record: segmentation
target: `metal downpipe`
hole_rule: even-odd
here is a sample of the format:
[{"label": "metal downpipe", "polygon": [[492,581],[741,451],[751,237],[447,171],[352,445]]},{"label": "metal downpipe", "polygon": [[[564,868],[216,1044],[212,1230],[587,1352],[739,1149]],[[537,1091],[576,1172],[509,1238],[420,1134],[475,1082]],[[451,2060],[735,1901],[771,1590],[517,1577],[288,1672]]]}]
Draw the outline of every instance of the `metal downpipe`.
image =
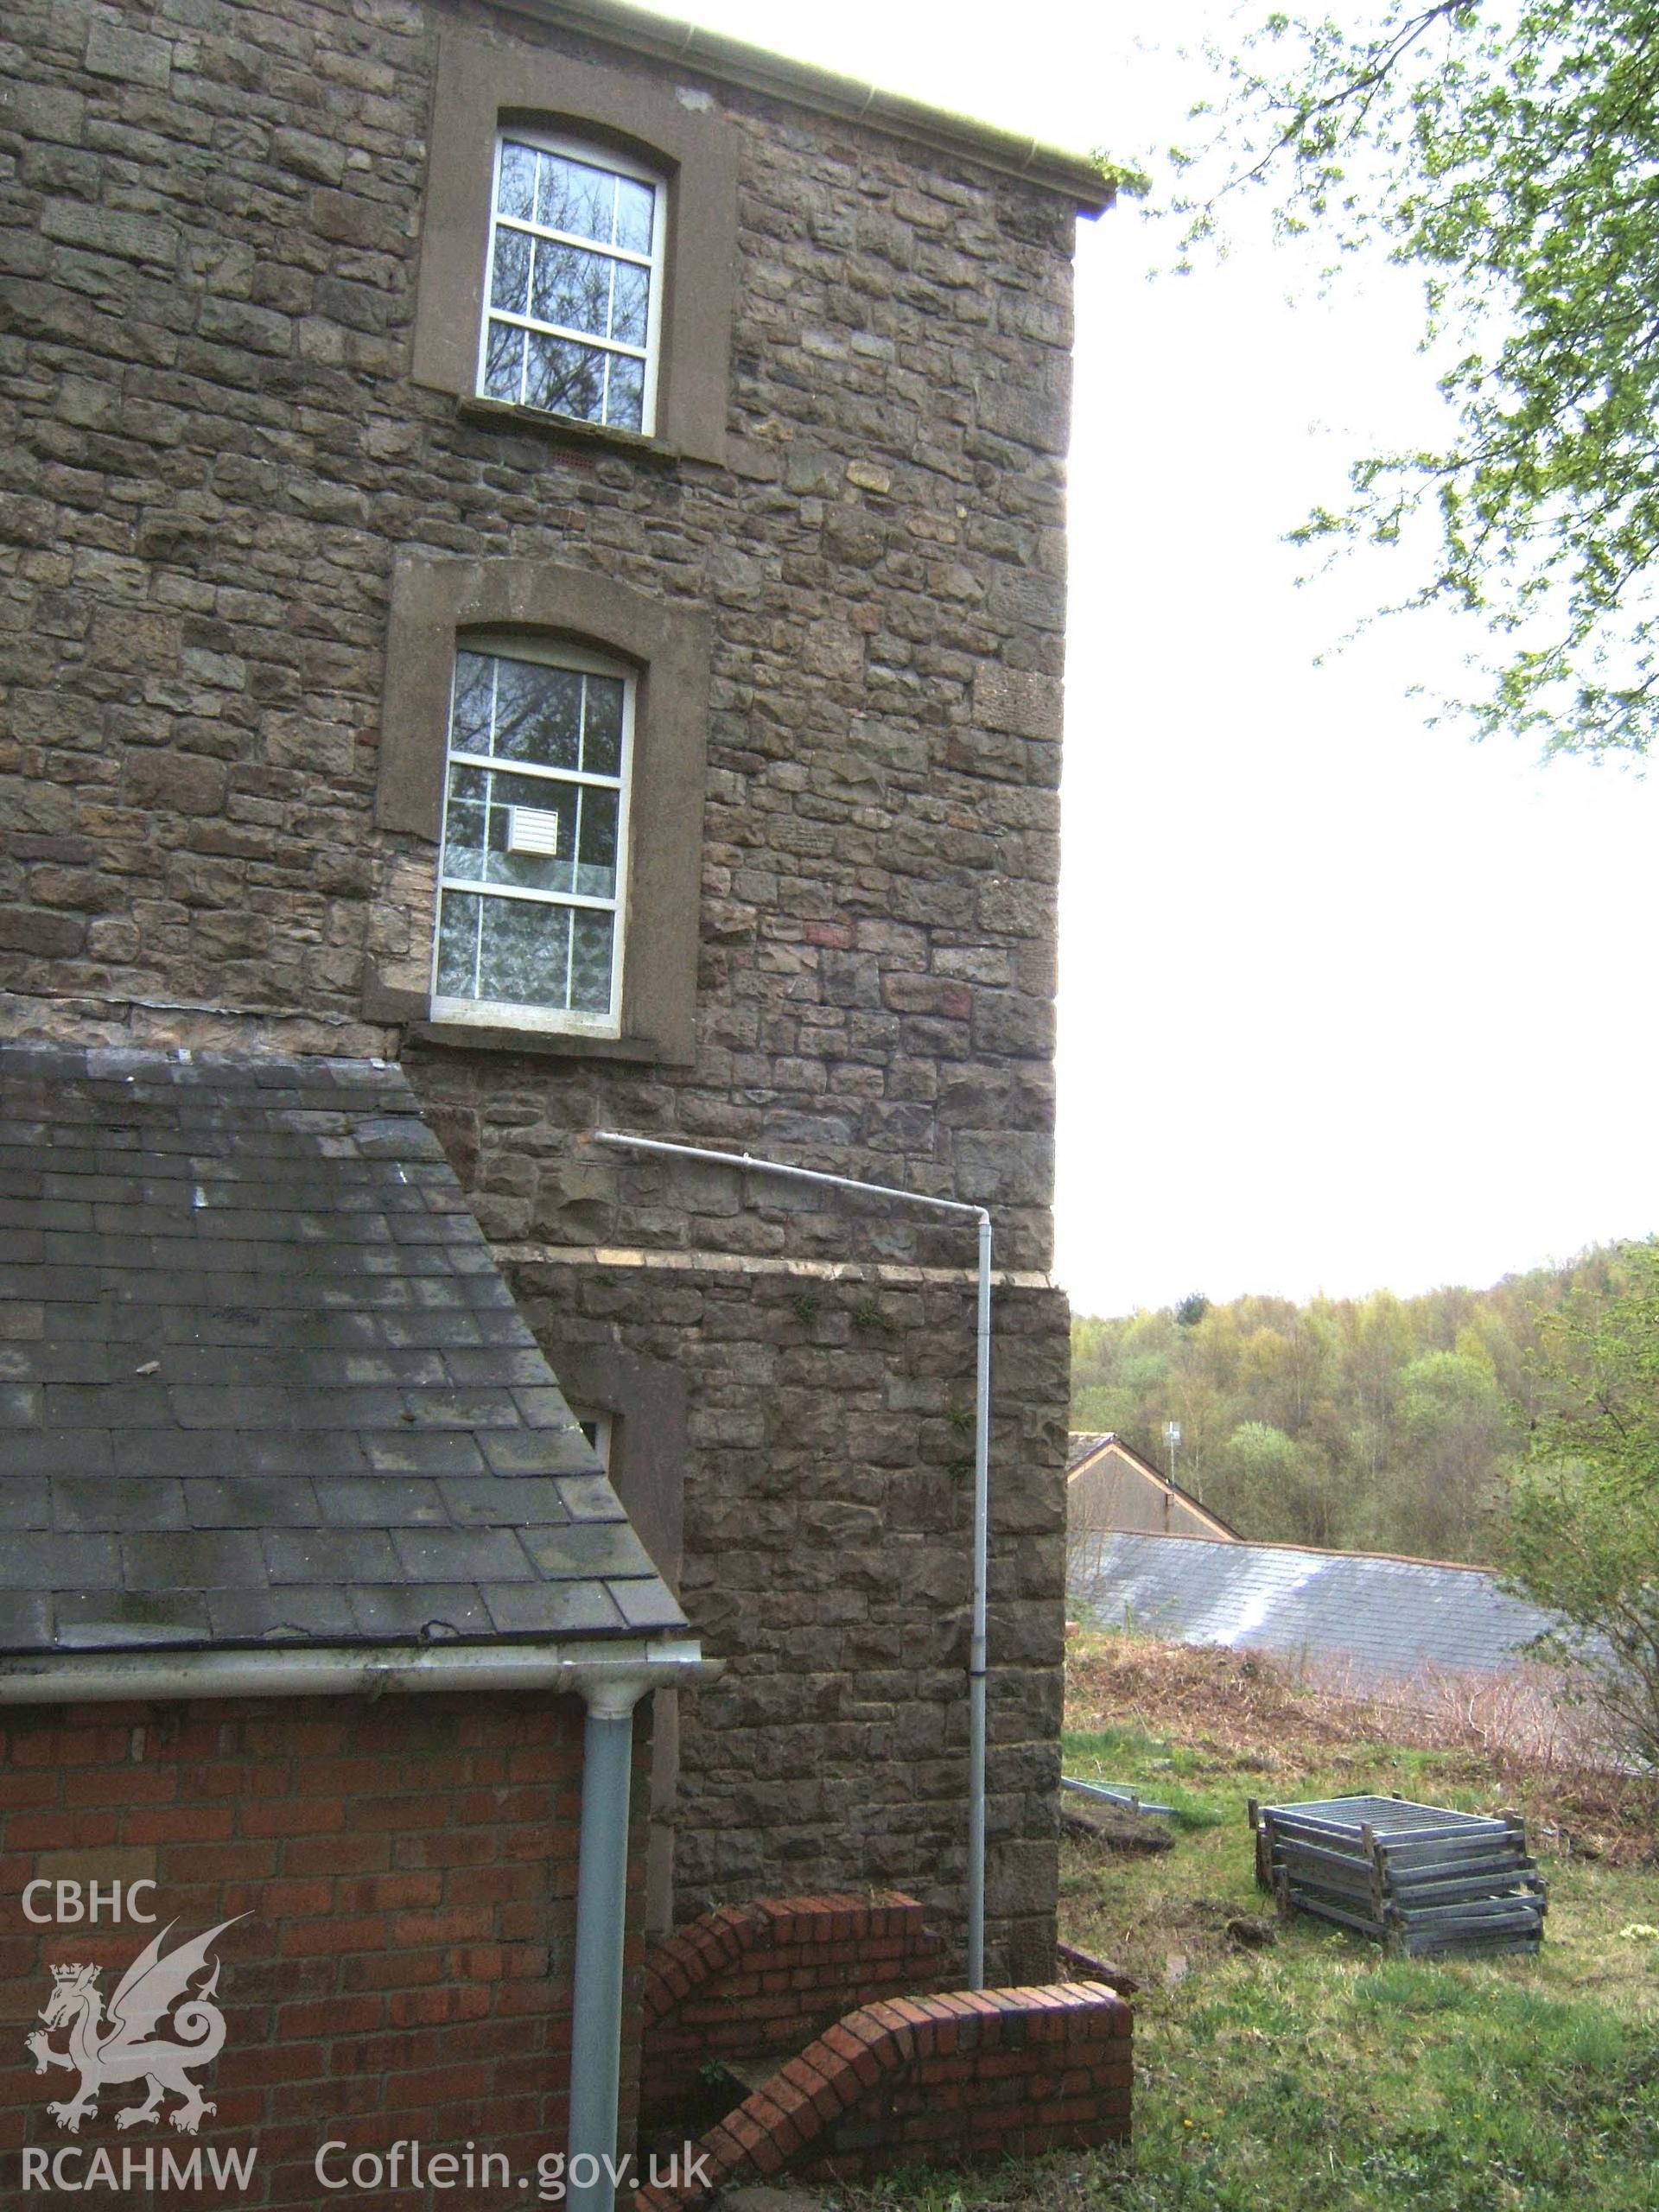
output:
[{"label": "metal downpipe", "polygon": [[[613,2212],[615,2191],[633,1707],[645,1685],[617,1681],[584,1688],[587,1707],[581,1811],[567,2162],[569,2212]],[[581,2159],[582,2180],[571,2179]]]},{"label": "metal downpipe", "polygon": [[987,1760],[987,1586],[988,1582],[992,1226],[988,1214],[982,1213],[978,1225],[978,1273],[976,1319],[976,1454],[973,1522],[972,1611],[969,1660],[969,1821],[968,1885],[968,1971],[969,1988],[977,1992],[985,1986],[984,1958]]}]

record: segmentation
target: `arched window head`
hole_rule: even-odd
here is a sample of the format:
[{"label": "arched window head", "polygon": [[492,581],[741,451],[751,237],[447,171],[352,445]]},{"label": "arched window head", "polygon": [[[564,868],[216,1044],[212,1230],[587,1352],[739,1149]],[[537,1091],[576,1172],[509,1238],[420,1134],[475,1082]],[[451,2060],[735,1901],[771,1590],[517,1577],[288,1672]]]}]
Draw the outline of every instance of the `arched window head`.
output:
[{"label": "arched window head", "polygon": [[662,179],[607,149],[512,127],[498,136],[493,190],[489,254],[477,388],[480,397],[613,429],[652,435],[655,426],[666,195]]}]

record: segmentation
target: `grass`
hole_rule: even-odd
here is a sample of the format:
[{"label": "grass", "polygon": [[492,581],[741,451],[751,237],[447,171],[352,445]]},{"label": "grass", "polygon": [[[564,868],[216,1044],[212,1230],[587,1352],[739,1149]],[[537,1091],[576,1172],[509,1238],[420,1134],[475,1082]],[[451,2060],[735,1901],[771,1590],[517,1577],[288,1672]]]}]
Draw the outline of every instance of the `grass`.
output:
[{"label": "grass", "polygon": [[[1452,1706],[1437,1716],[1406,1715],[1305,1689],[1264,1662],[1134,1641],[1085,1647],[1071,1666],[1065,1770],[1087,1779],[1126,1783],[1177,1809],[1175,1848],[1141,1858],[1078,1840],[1062,1848],[1062,1932],[1137,1974],[1135,2141],[1132,2153],[1069,2154],[971,2176],[912,2175],[844,2195],[861,2209],[899,2202],[922,2212],[1653,2212],[1659,2204],[1659,1936],[1624,1931],[1659,1922],[1650,1797],[1553,1749],[1544,1766],[1483,1738]],[[1376,1789],[1480,1811],[1520,1805],[1551,1895],[1545,1942],[1537,1957],[1414,1962],[1305,1918],[1281,1923],[1255,1885],[1244,1803]]]}]

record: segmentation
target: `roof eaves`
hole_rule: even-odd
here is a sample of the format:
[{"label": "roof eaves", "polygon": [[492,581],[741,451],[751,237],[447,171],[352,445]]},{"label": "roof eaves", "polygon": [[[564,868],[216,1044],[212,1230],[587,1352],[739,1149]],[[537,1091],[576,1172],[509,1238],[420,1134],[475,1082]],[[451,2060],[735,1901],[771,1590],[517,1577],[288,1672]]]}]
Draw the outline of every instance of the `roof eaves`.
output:
[{"label": "roof eaves", "polygon": [[115,1649],[103,1651],[20,1653],[0,1656],[0,1705],[159,1699],[403,1694],[461,1689],[584,1691],[602,1683],[631,1678],[645,1688],[718,1680],[724,1662],[704,1658],[696,1638],[672,1634],[613,1641],[586,1639],[411,1646],[273,1648],[155,1651]]},{"label": "roof eaves", "polygon": [[587,35],[634,52],[694,67],[703,74],[836,117],[880,128],[899,137],[966,158],[1069,198],[1085,216],[1096,215],[1115,203],[1116,187],[1087,156],[779,54],[697,25],[613,0],[494,0],[502,10]]}]

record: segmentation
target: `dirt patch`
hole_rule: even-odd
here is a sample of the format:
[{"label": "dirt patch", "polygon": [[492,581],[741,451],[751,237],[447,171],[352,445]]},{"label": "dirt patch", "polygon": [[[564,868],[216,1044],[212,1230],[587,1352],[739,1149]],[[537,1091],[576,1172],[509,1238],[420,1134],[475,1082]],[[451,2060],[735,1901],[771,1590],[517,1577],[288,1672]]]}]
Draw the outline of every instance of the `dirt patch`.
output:
[{"label": "dirt patch", "polygon": [[1559,1853],[1628,1866],[1659,1862],[1659,1792],[1608,1758],[1592,1716],[1563,1696],[1560,1679],[1542,1668],[1518,1667],[1497,1681],[1438,1675],[1414,1687],[1411,1698],[1356,1694],[1264,1654],[1161,1642],[1141,1637],[1074,1638],[1067,1656],[1067,1726],[1083,1732],[1128,1726],[1179,1745],[1198,1767],[1261,1780],[1257,1796],[1269,1798],[1277,1784],[1321,1770],[1356,1789],[1380,1759],[1401,1749],[1436,1754],[1436,1780],[1490,1794],[1497,1788],[1525,1818],[1533,1838]]}]

